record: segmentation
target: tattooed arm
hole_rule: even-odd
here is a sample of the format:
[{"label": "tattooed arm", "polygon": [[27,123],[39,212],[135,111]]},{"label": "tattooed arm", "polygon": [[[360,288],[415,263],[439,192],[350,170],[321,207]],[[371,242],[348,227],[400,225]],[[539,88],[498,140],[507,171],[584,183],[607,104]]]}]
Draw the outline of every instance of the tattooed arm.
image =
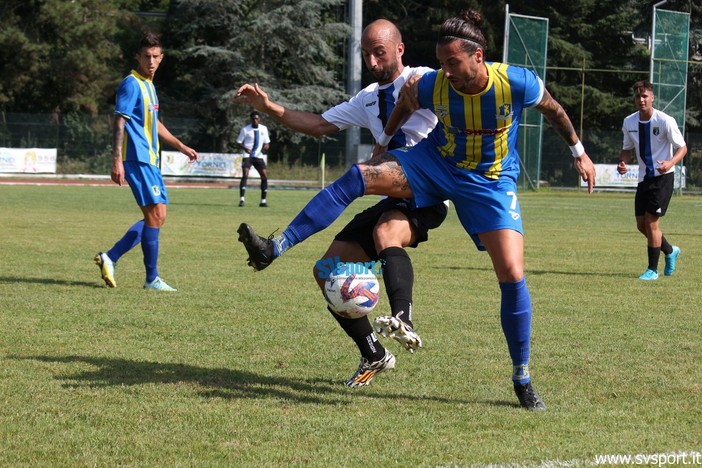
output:
[{"label": "tattooed arm", "polygon": [[544,90],[544,95],[541,101],[535,108],[541,112],[551,125],[566,142],[572,147],[580,147],[579,155],[574,157],[575,166],[583,180],[587,182],[588,186],[588,192],[591,193],[594,187],[596,174],[594,165],[585,151],[581,144],[570,119],[562,107],[550,94],[547,90]]}]

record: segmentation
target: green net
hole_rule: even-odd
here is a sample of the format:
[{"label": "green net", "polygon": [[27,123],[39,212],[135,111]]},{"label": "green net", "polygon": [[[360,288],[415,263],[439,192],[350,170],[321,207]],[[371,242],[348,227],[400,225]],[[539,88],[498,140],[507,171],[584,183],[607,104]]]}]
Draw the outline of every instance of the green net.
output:
[{"label": "green net", "polygon": [[[684,134],[686,104],[688,65],[689,29],[690,17],[689,13],[677,12],[654,8],[652,52],[651,57],[651,80],[656,98],[655,107],[674,117],[680,129]],[[676,178],[675,186],[678,191],[682,190],[682,178]]]},{"label": "green net", "polygon": [[[508,25],[505,29],[504,63],[532,69],[545,83],[548,40],[548,31],[549,23],[547,18],[532,17],[513,14],[507,12]],[[540,112],[534,109],[526,109],[523,115],[519,130],[518,147],[522,168],[519,184],[524,188],[536,189],[539,185],[541,165],[543,116]]]},{"label": "green net", "polygon": [[686,96],[688,68],[689,27],[690,17],[689,13],[677,12],[665,10],[654,9],[653,36],[653,46],[651,58],[651,81],[654,85],[654,91],[656,98],[656,108],[674,117],[682,132],[685,125]]}]

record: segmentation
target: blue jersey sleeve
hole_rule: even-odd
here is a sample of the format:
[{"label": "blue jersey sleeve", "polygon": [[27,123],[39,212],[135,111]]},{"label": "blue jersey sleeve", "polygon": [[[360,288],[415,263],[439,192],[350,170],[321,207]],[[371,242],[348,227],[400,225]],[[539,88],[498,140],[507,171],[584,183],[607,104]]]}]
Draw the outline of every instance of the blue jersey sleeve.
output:
[{"label": "blue jersey sleeve", "polygon": [[140,94],[139,86],[133,78],[127,76],[120,84],[117,91],[115,110],[115,114],[120,114],[128,119],[132,118],[134,115],[134,110],[137,104],[138,98]]},{"label": "blue jersey sleeve", "polygon": [[528,69],[524,69],[524,108],[532,107],[538,104],[542,100],[544,93],[544,86],[543,82],[536,74],[533,70]]}]

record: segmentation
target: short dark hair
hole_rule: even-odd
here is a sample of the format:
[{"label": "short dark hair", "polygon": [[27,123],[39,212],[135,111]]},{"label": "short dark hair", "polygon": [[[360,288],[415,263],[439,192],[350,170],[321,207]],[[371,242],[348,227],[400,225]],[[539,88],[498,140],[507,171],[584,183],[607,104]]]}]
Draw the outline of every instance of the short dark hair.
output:
[{"label": "short dark hair", "polygon": [[250,118],[252,118],[256,117],[256,116],[260,118],[260,113],[257,111],[252,111],[250,114]]},{"label": "short dark hair", "polygon": [[143,34],[139,44],[139,52],[145,48],[150,48],[157,47],[162,48],[161,40],[158,35],[150,31],[145,31]]},{"label": "short dark hair", "polygon": [[653,92],[654,88],[653,89],[653,84],[651,83],[647,80],[640,80],[636,82],[635,82],[632,88],[632,89],[636,95],[638,93],[642,90],[646,90],[652,92]]}]

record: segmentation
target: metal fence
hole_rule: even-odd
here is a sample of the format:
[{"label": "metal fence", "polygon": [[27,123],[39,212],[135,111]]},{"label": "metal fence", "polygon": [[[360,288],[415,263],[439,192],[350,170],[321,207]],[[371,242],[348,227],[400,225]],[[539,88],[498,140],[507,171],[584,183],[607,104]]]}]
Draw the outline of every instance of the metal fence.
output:
[{"label": "metal fence", "polygon": [[[58,173],[108,174],[111,166],[113,115],[107,115],[60,118],[50,114],[26,114],[6,113],[0,115],[0,147],[29,148],[57,148]],[[319,139],[309,138],[303,143],[282,148],[276,145],[274,136],[268,161],[317,166],[324,153],[327,166],[335,167],[345,165],[345,143],[343,131],[330,138]],[[578,187],[578,177],[572,166],[570,151],[563,139],[554,131],[547,127],[543,133],[543,139],[540,175],[540,185],[554,187]],[[595,163],[616,164],[622,141],[621,130],[589,128],[585,127],[583,142],[588,153]],[[684,161],[687,173],[686,185],[689,191],[702,190],[702,133],[689,133],[685,135],[688,144],[688,154]],[[191,119],[180,119],[166,122],[171,132],[178,136],[184,135],[198,128],[199,122]],[[372,145],[372,138],[368,132],[362,132],[362,143]],[[215,148],[197,148],[201,152],[213,151]]]}]

